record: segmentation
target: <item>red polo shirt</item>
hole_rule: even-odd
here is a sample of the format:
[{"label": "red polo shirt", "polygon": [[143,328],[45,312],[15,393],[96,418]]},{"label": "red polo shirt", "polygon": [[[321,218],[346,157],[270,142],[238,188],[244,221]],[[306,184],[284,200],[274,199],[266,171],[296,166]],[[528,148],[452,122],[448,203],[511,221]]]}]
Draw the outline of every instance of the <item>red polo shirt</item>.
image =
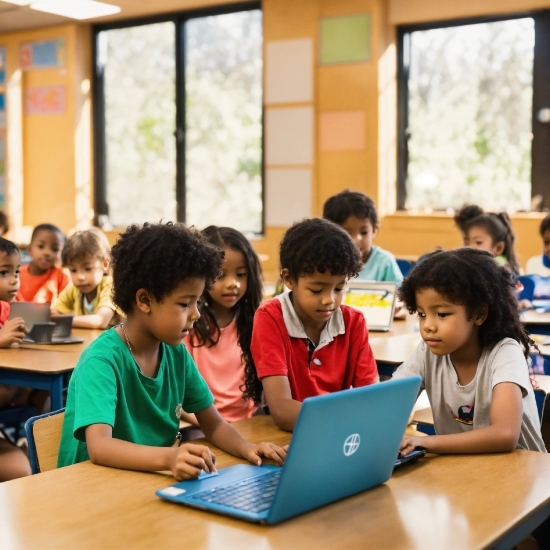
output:
[{"label": "red polo shirt", "polygon": [[[344,305],[340,306],[340,315],[336,312],[325,328],[319,344],[309,359],[308,340],[303,328],[297,328],[296,315],[291,302],[287,297],[276,297],[264,303],[255,314],[251,346],[252,354],[259,379],[270,376],[288,376],[293,399],[301,401],[308,397],[371,384],[379,381],[376,363],[368,341],[368,333],[364,316],[359,311]],[[290,336],[289,332],[298,336],[300,329],[303,337]],[[283,306],[286,310],[286,320],[283,314]]]}]

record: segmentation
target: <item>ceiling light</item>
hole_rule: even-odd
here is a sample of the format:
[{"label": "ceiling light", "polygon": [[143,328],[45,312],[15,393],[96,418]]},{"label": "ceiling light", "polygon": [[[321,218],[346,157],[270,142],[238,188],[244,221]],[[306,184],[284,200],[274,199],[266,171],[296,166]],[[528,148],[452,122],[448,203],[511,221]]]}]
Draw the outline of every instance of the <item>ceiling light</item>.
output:
[{"label": "ceiling light", "polygon": [[92,0],[42,0],[32,3],[30,7],[35,10],[67,17],[80,20],[100,17],[117,13],[121,11],[121,7]]},{"label": "ceiling light", "polygon": [[9,4],[14,4],[22,6],[30,4],[33,1],[31,0],[2,0],[2,2],[11,3]]}]

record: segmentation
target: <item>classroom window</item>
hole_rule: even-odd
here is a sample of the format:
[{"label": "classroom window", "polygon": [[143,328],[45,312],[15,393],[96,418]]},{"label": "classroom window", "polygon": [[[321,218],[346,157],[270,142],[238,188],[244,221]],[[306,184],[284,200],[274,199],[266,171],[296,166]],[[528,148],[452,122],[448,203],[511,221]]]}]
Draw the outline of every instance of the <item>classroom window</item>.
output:
[{"label": "classroom window", "polygon": [[175,26],[172,21],[104,31],[98,35],[99,59],[104,68],[104,86],[106,197],[110,222],[115,226],[123,227],[135,222],[170,220],[176,219],[176,144],[174,138],[176,115],[175,92]]},{"label": "classroom window", "polygon": [[176,220],[202,228],[210,224],[229,225],[244,232],[259,233],[263,231],[262,70],[262,14],[258,3],[173,15],[160,20],[97,27],[95,35],[95,120],[96,216],[103,222],[118,227],[147,221]]},{"label": "classroom window", "polygon": [[432,210],[456,209],[467,203],[479,203],[488,209],[513,211],[530,210],[532,197],[538,193],[549,194],[535,179],[535,167],[540,172],[540,160],[535,153],[534,140],[538,140],[533,119],[534,103],[534,69],[537,65],[536,35],[542,35],[541,28],[547,28],[548,15],[537,23],[537,16],[495,21],[471,22],[430,28],[426,26],[399,28],[400,62],[399,95],[399,163],[398,208]]}]

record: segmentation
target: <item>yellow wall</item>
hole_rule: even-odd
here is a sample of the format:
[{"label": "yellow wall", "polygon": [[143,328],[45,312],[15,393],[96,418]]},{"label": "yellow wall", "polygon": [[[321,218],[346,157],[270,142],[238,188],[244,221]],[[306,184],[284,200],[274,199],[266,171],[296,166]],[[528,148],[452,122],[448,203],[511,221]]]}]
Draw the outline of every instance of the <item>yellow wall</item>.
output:
[{"label": "yellow wall", "polygon": [[[320,215],[323,202],[331,195],[345,188],[363,191],[377,201],[382,219],[382,228],[376,242],[398,255],[419,255],[438,246],[449,248],[460,245],[460,238],[449,215],[417,215],[395,212],[396,154],[396,62],[395,25],[420,21],[517,12],[550,6],[550,0],[465,0],[458,2],[433,0],[263,0],[264,42],[289,39],[310,38],[313,44],[313,97],[310,103],[315,111],[314,136],[314,157],[311,167],[313,184],[311,209],[314,215]],[[0,44],[8,48],[8,165],[8,208],[14,226],[32,225],[47,220],[57,223],[65,231],[86,226],[92,218],[90,111],[89,81],[91,72],[91,38],[88,25],[72,25],[0,36]],[[317,62],[319,21],[321,17],[365,13],[371,13],[371,61],[363,63],[319,66]],[[319,114],[329,111],[364,111],[366,118],[364,150],[329,152],[320,151],[317,138]],[[58,38],[66,38],[68,55],[66,68],[21,73],[17,66],[20,42]],[[67,113],[62,116],[26,116],[22,107],[25,85],[63,84],[67,86]],[[540,241],[537,230],[541,215],[522,214],[513,217],[520,257],[524,263],[529,256],[540,253]],[[285,227],[267,227],[265,235],[253,242],[256,249],[270,258],[263,265],[269,278],[274,278],[277,270],[277,248]]]},{"label": "yellow wall", "polygon": [[[65,231],[89,225],[91,218],[91,137],[90,96],[91,38],[88,26],[66,25],[47,29],[9,34],[0,36],[0,44],[7,48],[7,190],[7,210],[13,226],[11,237],[18,241],[25,241],[29,236],[24,226],[31,227],[42,222],[53,222]],[[19,55],[20,45],[25,42],[49,40],[63,38],[66,43],[66,67],[51,69],[35,69],[22,72],[19,66]],[[32,86],[46,86],[59,85],[66,87],[66,109],[63,115],[27,115],[24,106],[25,90]]]}]

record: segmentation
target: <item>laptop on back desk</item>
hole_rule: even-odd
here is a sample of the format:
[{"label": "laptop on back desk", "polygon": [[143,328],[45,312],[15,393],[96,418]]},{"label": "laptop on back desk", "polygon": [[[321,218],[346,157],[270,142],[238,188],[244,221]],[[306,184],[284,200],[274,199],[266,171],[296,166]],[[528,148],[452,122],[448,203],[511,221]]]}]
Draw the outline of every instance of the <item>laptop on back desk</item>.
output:
[{"label": "laptop on back desk", "polygon": [[420,387],[420,376],[407,378],[310,398],[303,402],[284,467],[265,465],[260,467],[242,464],[220,470],[218,474],[203,474],[198,479],[181,482],[155,492],[159,497],[181,504],[255,522],[274,524],[378,485],[388,480],[396,462],[399,446]]},{"label": "laptop on back desk", "polygon": [[348,283],[345,296],[342,303],[350,306],[362,312],[367,322],[368,331],[387,331],[391,329],[394,316],[397,296],[397,284],[389,282],[372,282],[353,280]]}]

